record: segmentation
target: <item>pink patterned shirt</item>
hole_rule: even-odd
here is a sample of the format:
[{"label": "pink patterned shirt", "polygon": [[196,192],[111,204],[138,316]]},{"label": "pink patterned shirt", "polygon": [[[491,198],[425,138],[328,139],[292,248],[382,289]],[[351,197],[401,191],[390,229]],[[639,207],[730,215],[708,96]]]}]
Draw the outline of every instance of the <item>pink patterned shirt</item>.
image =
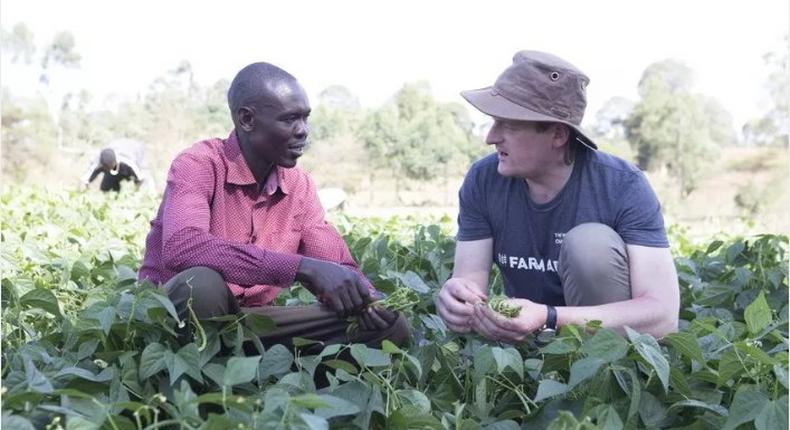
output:
[{"label": "pink patterned shirt", "polygon": [[147,279],[155,283],[165,283],[179,272],[195,266],[206,266],[220,273],[242,307],[269,305],[282,288],[293,283],[302,256],[332,261],[360,272],[342,238],[324,218],[324,211],[318,199],[314,183],[307,173],[298,168],[276,167],[261,191],[243,157],[234,129],[227,139],[212,139],[199,142],[177,156],[171,165],[162,202],[147,238],[145,258],[139,273],[140,280]]}]

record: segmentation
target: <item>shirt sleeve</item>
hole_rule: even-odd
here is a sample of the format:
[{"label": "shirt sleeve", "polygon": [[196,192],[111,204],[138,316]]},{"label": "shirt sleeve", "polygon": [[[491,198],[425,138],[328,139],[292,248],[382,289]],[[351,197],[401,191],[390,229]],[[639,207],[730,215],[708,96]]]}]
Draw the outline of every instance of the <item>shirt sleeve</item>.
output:
[{"label": "shirt sleeve", "polygon": [[485,239],[493,237],[492,230],[485,204],[486,200],[485,193],[482,191],[483,187],[480,169],[474,166],[469,171],[466,176],[459,192],[459,200],[458,231],[456,239],[460,241],[467,241]]},{"label": "shirt sleeve", "polygon": [[299,253],[304,256],[337,263],[359,273],[370,290],[374,290],[372,284],[361,271],[351,255],[346,243],[334,227],[326,221],[324,210],[318,197],[314,183],[308,178],[307,194],[305,200],[306,212],[303,230],[299,247]]},{"label": "shirt sleeve", "polygon": [[168,269],[179,272],[191,267],[204,266],[219,272],[227,282],[243,286],[260,285],[285,285],[293,283],[301,258],[297,255],[270,251],[253,244],[242,244],[219,238],[209,233],[210,218],[210,204],[213,194],[216,177],[213,164],[207,160],[201,160],[189,154],[182,154],[174,160],[168,175],[166,190],[163,200],[162,227],[162,262]]},{"label": "shirt sleeve", "polygon": [[660,204],[654,191],[642,172],[635,172],[627,185],[620,201],[622,205],[615,220],[615,229],[626,244],[654,247],[665,247],[669,246]]},{"label": "shirt sleeve", "polygon": [[97,177],[101,170],[99,168],[99,164],[97,160],[94,160],[86,170],[81,177],[81,182],[85,184],[89,184]]}]

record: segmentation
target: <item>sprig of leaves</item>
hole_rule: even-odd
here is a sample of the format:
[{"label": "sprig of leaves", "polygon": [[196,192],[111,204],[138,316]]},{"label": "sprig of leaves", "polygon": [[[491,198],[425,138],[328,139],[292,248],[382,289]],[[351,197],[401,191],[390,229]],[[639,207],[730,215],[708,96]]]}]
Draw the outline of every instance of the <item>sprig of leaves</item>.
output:
[{"label": "sprig of leaves", "polygon": [[488,303],[489,308],[502,315],[510,319],[518,317],[521,311],[521,307],[507,303],[508,297],[503,295],[497,295],[492,298]]}]

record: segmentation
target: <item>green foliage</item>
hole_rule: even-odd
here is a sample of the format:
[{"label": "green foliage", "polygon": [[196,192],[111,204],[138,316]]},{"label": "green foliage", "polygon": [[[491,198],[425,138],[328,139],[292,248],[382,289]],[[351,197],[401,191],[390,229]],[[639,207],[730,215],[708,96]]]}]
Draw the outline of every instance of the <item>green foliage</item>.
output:
[{"label": "green foliage", "polygon": [[403,177],[414,180],[428,180],[441,176],[448,177],[448,167],[467,166],[469,162],[481,154],[484,147],[472,132],[473,126],[466,111],[455,104],[443,104],[434,99],[427,84],[407,84],[396,93],[391,103],[369,112],[361,124],[358,134],[371,156],[373,162],[377,167],[389,169],[397,180]]},{"label": "green foliage", "polygon": [[[690,247],[676,260],[681,286],[681,330],[660,340],[627,329],[626,336],[593,324],[586,327],[564,326],[556,333],[529,336],[521,345],[494,344],[449,332],[435,313],[434,296],[451,273],[454,247],[449,219],[421,221],[413,219],[367,220],[339,217],[335,221],[362,269],[380,290],[390,293],[408,292],[415,344],[402,348],[385,341],[380,350],[361,345],[329,345],[313,356],[281,346],[244,348],[266,324],[244,316],[201,322],[205,335],[185,345],[177,343],[176,328],[181,324],[170,300],[155,286],[135,283],[144,237],[157,202],[142,194],[73,194],[36,189],[11,189],[0,195],[2,218],[2,425],[11,428],[231,428],[415,428],[514,429],[521,428],[584,429],[607,428],[782,428],[788,420],[788,237],[771,235],[714,242],[702,247]],[[298,289],[283,294],[291,301],[301,294]]]},{"label": "green foliage", "polygon": [[765,146],[782,146],[787,147],[790,141],[788,137],[790,130],[790,85],[790,78],[788,72],[788,54],[785,50],[781,52],[769,52],[764,57],[765,63],[768,69],[768,74],[765,84],[766,92],[770,99],[770,107],[762,117],[756,118],[744,124],[742,129],[746,145]]},{"label": "green foliage", "polygon": [[716,156],[719,147],[724,144],[733,143],[734,135],[732,124],[718,103],[692,92],[692,71],[686,66],[673,60],[667,60],[650,65],[645,71],[639,84],[640,101],[636,104],[625,122],[626,137],[636,152],[638,164],[647,171],[666,168],[681,180],[681,194],[687,194],[693,190],[701,172],[702,163]]},{"label": "green foliage", "polygon": [[488,303],[488,305],[491,309],[508,318],[515,318],[519,316],[521,309],[520,307],[510,305],[505,302],[508,298],[508,297],[500,295],[492,297]]}]

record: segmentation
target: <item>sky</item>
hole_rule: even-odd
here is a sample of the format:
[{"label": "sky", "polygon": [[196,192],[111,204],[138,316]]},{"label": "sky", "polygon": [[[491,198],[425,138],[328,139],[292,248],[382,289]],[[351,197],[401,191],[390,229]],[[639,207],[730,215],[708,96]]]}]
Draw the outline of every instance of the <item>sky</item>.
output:
[{"label": "sky", "polygon": [[[636,86],[646,66],[671,57],[695,69],[696,90],[718,99],[733,116],[737,129],[746,120],[760,115],[769,107],[764,85],[769,71],[763,60],[764,53],[789,49],[785,39],[790,21],[789,0],[714,1],[668,0],[447,1],[409,0],[385,1],[234,1],[162,0],[108,1],[4,0],[0,4],[0,22],[6,31],[22,21],[33,31],[39,50],[59,31],[68,30],[75,35],[77,51],[82,55],[81,68],[59,74],[57,84],[64,92],[86,89],[101,99],[110,94],[128,98],[143,92],[156,77],[161,76],[184,60],[191,62],[198,83],[208,85],[222,78],[230,80],[241,67],[255,61],[269,61],[296,75],[313,99],[328,85],[346,85],[366,107],[382,104],[406,82],[426,80],[439,100],[464,102],[458,94],[461,90],[489,86],[510,63],[514,52],[523,49],[548,51],[569,61],[590,76],[586,125],[609,98],[619,95],[637,101]],[[0,81],[16,95],[34,92],[37,75],[31,68],[12,64],[6,56],[1,58]]]}]

